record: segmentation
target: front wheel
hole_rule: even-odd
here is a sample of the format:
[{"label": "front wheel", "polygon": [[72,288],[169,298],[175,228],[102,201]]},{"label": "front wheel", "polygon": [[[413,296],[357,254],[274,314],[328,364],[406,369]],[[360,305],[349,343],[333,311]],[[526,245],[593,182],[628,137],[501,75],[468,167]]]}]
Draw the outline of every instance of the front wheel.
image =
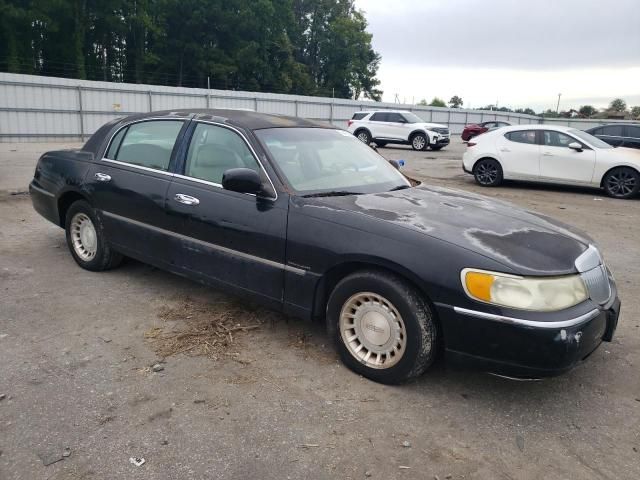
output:
[{"label": "front wheel", "polygon": [[419,376],[434,362],[437,351],[437,329],[433,314],[423,296],[411,285],[392,274],[380,271],[363,271],[349,275],[338,283],[330,297],[327,308],[327,320],[337,327],[335,333],[337,345],[342,361],[352,370],[372,380],[387,384],[398,384]]},{"label": "front wheel", "polygon": [[425,134],[419,133],[415,135],[414,135],[411,140],[411,145],[413,149],[418,151],[426,149],[429,143],[428,137]]},{"label": "front wheel", "polygon": [[503,172],[500,164],[496,160],[489,158],[478,160],[473,169],[473,174],[476,181],[480,186],[493,187],[500,185],[503,180]]},{"label": "front wheel", "polygon": [[628,199],[634,197],[640,189],[640,174],[632,168],[623,167],[613,169],[606,174],[603,180],[603,185],[607,194],[612,197],[622,199]]},{"label": "front wheel", "polygon": [[83,200],[78,200],[72,204],[66,214],[65,226],[66,238],[69,249],[76,263],[83,268],[92,271],[101,271],[116,267],[122,261],[122,255],[112,250],[105,237],[103,230],[102,223],[89,203]]}]

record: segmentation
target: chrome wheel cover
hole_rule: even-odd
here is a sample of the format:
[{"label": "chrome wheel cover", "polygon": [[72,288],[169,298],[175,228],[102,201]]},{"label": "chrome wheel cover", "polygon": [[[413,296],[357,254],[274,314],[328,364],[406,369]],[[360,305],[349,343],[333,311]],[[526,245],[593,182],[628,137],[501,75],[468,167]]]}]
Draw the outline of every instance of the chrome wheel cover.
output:
[{"label": "chrome wheel cover", "polygon": [[349,298],[344,304],[340,313],[339,322],[339,327],[342,340],[350,354],[357,360],[368,367],[378,369],[385,369],[390,368],[399,362],[406,350],[407,336],[404,322],[400,314],[393,304],[381,295],[370,292],[359,292]]},{"label": "chrome wheel cover", "polygon": [[357,137],[360,141],[364,143],[368,143],[368,134],[365,132],[360,132]]},{"label": "chrome wheel cover", "polygon": [[70,228],[70,232],[73,248],[77,256],[82,260],[86,262],[91,261],[95,256],[97,252],[97,233],[91,220],[85,213],[76,213],[71,221]]},{"label": "chrome wheel cover", "polygon": [[417,135],[413,138],[412,142],[413,146],[416,150],[421,150],[425,147],[426,141],[423,135]]}]

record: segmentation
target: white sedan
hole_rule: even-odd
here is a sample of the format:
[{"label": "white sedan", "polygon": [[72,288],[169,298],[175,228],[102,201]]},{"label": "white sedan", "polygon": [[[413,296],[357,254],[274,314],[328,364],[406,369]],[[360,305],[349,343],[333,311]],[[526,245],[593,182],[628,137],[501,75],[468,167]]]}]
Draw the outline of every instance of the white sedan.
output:
[{"label": "white sedan", "polygon": [[583,131],[568,127],[547,125],[519,125],[506,127],[485,133],[471,140],[463,157],[463,168],[465,172],[473,174],[478,184],[489,187],[498,185],[505,179],[597,187],[602,188],[612,197],[626,199],[635,196],[640,189],[640,149],[616,148]]}]

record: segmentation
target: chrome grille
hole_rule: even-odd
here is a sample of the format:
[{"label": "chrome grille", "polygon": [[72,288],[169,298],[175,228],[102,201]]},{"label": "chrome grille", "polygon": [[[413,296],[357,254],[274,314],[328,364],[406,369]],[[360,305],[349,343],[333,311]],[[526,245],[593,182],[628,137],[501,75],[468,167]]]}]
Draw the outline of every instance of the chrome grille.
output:
[{"label": "chrome grille", "polygon": [[599,252],[596,247],[590,245],[588,249],[576,259],[575,265],[581,276],[590,298],[594,301],[600,304],[604,304],[610,299],[611,293],[611,287],[608,274],[607,269],[603,262]]}]

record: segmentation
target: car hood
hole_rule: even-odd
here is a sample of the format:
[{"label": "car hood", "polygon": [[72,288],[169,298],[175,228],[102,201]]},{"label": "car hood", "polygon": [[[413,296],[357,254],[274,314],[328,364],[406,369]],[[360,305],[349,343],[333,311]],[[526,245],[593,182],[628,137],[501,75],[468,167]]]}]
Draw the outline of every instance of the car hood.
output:
[{"label": "car hood", "polygon": [[422,123],[416,124],[423,128],[427,129],[438,128],[448,128],[448,126],[443,124],[432,123],[428,123],[424,122],[426,123]]},{"label": "car hood", "polygon": [[576,272],[574,261],[593,242],[587,235],[553,219],[520,208],[505,202],[496,201],[480,195],[438,187],[421,185],[417,187],[391,192],[339,197],[325,197],[317,199],[327,206],[371,217],[422,233],[473,251],[503,264],[513,272],[524,275],[561,275]]}]

